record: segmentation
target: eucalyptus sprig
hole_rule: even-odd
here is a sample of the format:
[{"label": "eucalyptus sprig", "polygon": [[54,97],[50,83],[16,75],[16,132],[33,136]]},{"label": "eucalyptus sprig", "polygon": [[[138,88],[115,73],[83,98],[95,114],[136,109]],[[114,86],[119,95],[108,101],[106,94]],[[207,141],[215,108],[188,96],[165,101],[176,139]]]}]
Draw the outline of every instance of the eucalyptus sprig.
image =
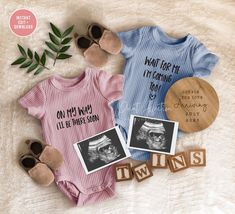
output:
[{"label": "eucalyptus sprig", "polygon": [[[71,57],[72,55],[65,53],[70,47],[71,46],[67,44],[73,39],[69,35],[72,31],[74,26],[73,25],[68,28],[62,33],[62,31],[52,23],[50,23],[51,28],[53,33],[49,32],[50,42],[47,41],[45,42],[48,47],[51,50],[45,50],[46,54],[54,60],[53,66],[55,65],[56,61],[57,60],[66,59]],[[51,52],[52,51],[54,52]]]},{"label": "eucalyptus sprig", "polygon": [[34,75],[36,75],[40,73],[45,69],[48,69],[49,71],[49,68],[45,66],[46,62],[46,52],[44,51],[40,58],[39,54],[35,51],[34,54],[28,47],[27,51],[20,45],[18,43],[18,48],[21,54],[21,56],[10,65],[17,65],[21,64],[19,68],[27,68],[27,73],[29,73],[35,70]]},{"label": "eucalyptus sprig", "polygon": [[19,69],[20,68],[27,68],[27,73],[29,73],[35,70],[34,75],[36,75],[40,73],[45,69],[49,69],[49,68],[45,66],[46,62],[46,56],[48,56],[54,59],[54,61],[53,65],[55,65],[56,61],[56,60],[60,60],[70,58],[72,55],[65,53],[70,47],[71,46],[67,44],[73,39],[69,36],[72,31],[74,26],[73,25],[68,28],[62,33],[63,32],[57,28],[54,24],[50,23],[51,28],[53,33],[49,32],[49,35],[51,42],[45,42],[49,49],[53,51],[53,52],[50,51],[45,49],[41,56],[35,51],[34,54],[32,50],[28,48],[27,51],[20,45],[18,43],[18,48],[21,54],[21,56],[10,65],[20,65]]}]

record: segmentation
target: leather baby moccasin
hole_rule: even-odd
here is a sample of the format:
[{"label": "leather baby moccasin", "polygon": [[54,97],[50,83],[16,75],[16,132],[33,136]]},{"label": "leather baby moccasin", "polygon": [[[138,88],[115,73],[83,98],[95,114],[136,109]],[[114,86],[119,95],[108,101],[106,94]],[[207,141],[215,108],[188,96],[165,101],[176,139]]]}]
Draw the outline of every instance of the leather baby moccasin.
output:
[{"label": "leather baby moccasin", "polygon": [[49,145],[44,144],[38,140],[26,140],[25,142],[28,146],[28,148],[31,154],[42,162],[49,166],[52,170],[55,170],[59,168],[63,163],[63,157],[61,153],[55,148]]},{"label": "leather baby moccasin", "polygon": [[101,49],[99,45],[92,40],[92,39],[87,36],[81,36],[75,35],[76,43],[77,47],[82,51],[84,56],[88,63],[96,67],[101,67],[105,64],[107,63],[108,57],[107,53],[103,50]]},{"label": "leather baby moccasin", "polygon": [[111,54],[113,54],[115,55],[120,53],[122,46],[121,40],[119,38],[115,33],[96,23],[92,23],[94,24],[89,25],[88,29],[88,33],[89,37],[99,44],[102,49]]},{"label": "leather baby moccasin", "polygon": [[34,155],[29,154],[25,154],[20,157],[19,162],[21,166],[29,175],[35,182],[43,186],[49,186],[54,180],[54,176],[51,170],[46,164],[42,163],[33,156]]}]

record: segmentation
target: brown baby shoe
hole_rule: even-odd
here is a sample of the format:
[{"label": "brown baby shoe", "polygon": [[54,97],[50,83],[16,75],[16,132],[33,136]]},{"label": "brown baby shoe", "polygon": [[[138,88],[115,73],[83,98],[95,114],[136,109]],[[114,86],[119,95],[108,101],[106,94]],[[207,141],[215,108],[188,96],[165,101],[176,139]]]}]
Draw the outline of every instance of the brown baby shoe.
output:
[{"label": "brown baby shoe", "polygon": [[26,140],[26,142],[25,142],[28,146],[28,148],[31,154],[42,162],[49,166],[52,170],[55,170],[59,168],[63,163],[63,157],[59,151],[55,148],[49,145],[44,144],[42,143],[38,140]]},{"label": "brown baby shoe", "polygon": [[121,40],[119,38],[115,33],[111,31],[96,23],[92,23],[94,24],[89,25],[88,29],[88,33],[89,37],[93,39],[95,42],[99,44],[101,48],[111,54],[115,54],[115,55],[120,53],[122,46]]},{"label": "brown baby shoe", "polygon": [[46,164],[42,163],[33,156],[30,154],[25,154],[20,157],[19,162],[22,167],[29,175],[35,182],[43,186],[49,186],[54,180],[54,176],[51,170]]},{"label": "brown baby shoe", "polygon": [[84,56],[88,63],[96,67],[101,67],[105,64],[107,63],[108,57],[107,53],[103,50],[101,49],[99,45],[95,43],[92,39],[87,36],[79,36],[76,34],[75,33],[76,44],[78,48],[82,51]]}]

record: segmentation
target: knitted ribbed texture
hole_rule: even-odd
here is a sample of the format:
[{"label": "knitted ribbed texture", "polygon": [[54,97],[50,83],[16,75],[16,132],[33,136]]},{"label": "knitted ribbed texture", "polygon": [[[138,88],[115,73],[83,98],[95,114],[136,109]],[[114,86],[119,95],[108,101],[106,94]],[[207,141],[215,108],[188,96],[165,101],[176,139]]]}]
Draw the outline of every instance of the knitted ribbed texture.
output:
[{"label": "knitted ribbed texture", "polygon": [[58,186],[67,196],[79,206],[103,200],[114,195],[115,182],[112,165],[103,169],[93,173],[86,175],[79,159],[73,147],[74,143],[82,140],[114,126],[113,115],[109,102],[116,100],[122,95],[123,75],[112,75],[103,71],[97,71],[93,69],[87,68],[79,77],[68,79],[55,75],[41,82],[32,89],[23,97],[19,101],[22,106],[28,109],[28,113],[41,120],[45,142],[57,148],[64,155],[64,163],[62,167],[55,172],[55,179]]}]

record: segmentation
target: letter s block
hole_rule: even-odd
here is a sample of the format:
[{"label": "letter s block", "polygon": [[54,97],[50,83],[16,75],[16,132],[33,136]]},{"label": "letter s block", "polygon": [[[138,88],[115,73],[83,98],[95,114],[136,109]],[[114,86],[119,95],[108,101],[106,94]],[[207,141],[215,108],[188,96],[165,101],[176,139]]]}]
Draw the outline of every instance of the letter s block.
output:
[{"label": "letter s block", "polygon": [[190,150],[188,151],[189,157],[189,166],[192,167],[206,166],[206,150],[204,149],[193,149],[195,150]]},{"label": "letter s block", "polygon": [[132,170],[138,182],[140,182],[152,176],[153,176],[153,174],[150,167],[147,163],[142,163],[134,167],[132,167]]},{"label": "letter s block", "polygon": [[114,169],[115,168],[116,181],[118,182],[121,181],[131,180],[133,178],[133,174],[131,169],[131,165],[128,163],[124,164],[115,165]]}]

